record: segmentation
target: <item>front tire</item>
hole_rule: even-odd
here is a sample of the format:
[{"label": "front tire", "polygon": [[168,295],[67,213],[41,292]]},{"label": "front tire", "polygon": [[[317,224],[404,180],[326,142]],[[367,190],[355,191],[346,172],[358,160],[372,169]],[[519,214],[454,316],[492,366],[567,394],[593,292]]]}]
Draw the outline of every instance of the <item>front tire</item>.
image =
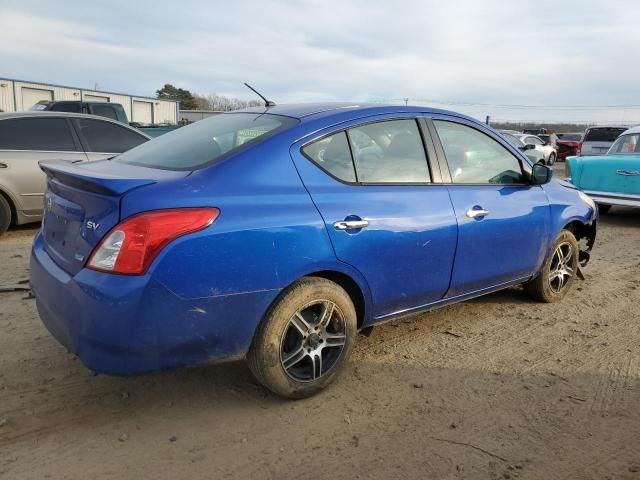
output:
[{"label": "front tire", "polygon": [[2,194],[0,194],[0,235],[4,234],[7,230],[11,224],[12,216],[11,209],[9,204]]},{"label": "front tire", "polygon": [[357,332],[357,317],[353,303],[344,289],[327,279],[316,277],[305,277],[289,287],[267,312],[256,332],[247,357],[249,366],[256,379],[269,390],[283,397],[294,399],[306,398],[320,391],[332,382],[346,363],[353,347]]},{"label": "front tire", "polygon": [[562,299],[571,288],[577,272],[579,251],[578,243],[574,235],[569,230],[563,230],[557,238],[555,242],[550,255],[545,262],[539,274],[524,285],[526,293],[537,301],[548,303],[553,303]]},{"label": "front tire", "polygon": [[556,158],[556,154],[555,153],[551,153],[548,160],[548,166],[552,166],[555,162]]},{"label": "front tire", "polygon": [[613,205],[601,204],[597,204],[599,214],[603,215],[608,213],[610,210],[612,206]]}]

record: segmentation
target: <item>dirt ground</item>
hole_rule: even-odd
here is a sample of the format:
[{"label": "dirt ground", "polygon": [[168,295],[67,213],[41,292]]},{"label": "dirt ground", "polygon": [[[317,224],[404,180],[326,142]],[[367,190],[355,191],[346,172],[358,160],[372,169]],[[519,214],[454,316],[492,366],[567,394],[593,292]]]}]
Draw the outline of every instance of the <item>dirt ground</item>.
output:
[{"label": "dirt ground", "polygon": [[[332,387],[314,398],[296,402],[280,400],[255,384],[243,363],[175,370],[133,378],[95,376],[53,339],[39,321],[33,300],[22,299],[23,293],[0,293],[0,478],[13,479],[295,479],[415,478],[420,479],[640,479],[640,210],[617,208],[604,218],[586,276],[560,305],[534,304],[517,288],[378,327],[369,338],[360,337],[348,369]],[[14,230],[0,240],[0,284],[27,277],[29,248],[34,228]]]}]

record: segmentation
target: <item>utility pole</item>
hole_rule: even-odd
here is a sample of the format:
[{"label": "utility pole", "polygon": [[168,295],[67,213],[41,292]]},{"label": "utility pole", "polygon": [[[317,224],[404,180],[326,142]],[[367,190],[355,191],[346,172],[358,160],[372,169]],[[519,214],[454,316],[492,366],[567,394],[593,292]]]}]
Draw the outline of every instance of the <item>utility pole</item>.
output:
[{"label": "utility pole", "polygon": [[409,105],[408,104],[409,98],[407,97],[404,98],[405,106]]}]

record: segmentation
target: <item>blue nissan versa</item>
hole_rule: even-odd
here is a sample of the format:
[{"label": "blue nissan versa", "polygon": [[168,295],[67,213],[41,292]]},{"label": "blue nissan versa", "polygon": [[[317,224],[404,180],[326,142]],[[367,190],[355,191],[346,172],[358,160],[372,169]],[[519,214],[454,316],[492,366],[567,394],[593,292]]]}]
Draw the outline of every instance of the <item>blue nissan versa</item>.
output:
[{"label": "blue nissan versa", "polygon": [[41,318],[52,334],[95,372],[127,375],[174,366],[247,357],[255,377],[270,390],[292,399],[308,396],[329,385],[348,359],[358,331],[402,315],[428,310],[519,284],[537,301],[559,301],[569,290],[595,241],[597,214],[593,201],[568,183],[552,179],[549,167],[533,164],[499,134],[477,121],[451,112],[418,107],[307,104],[259,108],[215,116],[167,134],[109,160],[81,163],[62,161],[40,162],[48,177],[43,226],[34,242],[31,260],[31,283]]}]

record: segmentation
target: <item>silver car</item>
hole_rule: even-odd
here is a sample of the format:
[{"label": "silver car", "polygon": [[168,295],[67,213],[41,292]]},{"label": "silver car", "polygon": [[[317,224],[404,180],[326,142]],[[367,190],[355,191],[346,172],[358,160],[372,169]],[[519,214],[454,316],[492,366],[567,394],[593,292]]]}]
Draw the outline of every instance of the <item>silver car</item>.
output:
[{"label": "silver car", "polygon": [[525,144],[528,145],[533,145],[533,148],[542,154],[547,165],[552,165],[557,158],[557,151],[552,145],[548,144],[541,139],[537,136],[529,134],[521,134],[516,136]]},{"label": "silver car", "polygon": [[604,155],[609,149],[617,138],[629,128],[627,127],[620,127],[601,126],[597,127],[590,127],[586,129],[584,136],[580,145],[579,156]]},{"label": "silver car", "polygon": [[0,113],[0,234],[4,233],[10,224],[24,224],[41,220],[43,208],[43,195],[46,189],[46,176],[39,168],[38,161],[48,159],[59,159],[79,161],[98,160],[114,156],[149,140],[149,137],[131,127],[109,119],[88,115],[59,112],[25,112],[21,113]]},{"label": "silver car", "polygon": [[519,138],[520,134],[516,135],[506,130],[500,131],[504,137],[514,146],[520,150],[528,157],[531,162],[536,163],[540,163],[545,164],[546,160],[543,153],[535,149],[534,145],[527,145]]}]

